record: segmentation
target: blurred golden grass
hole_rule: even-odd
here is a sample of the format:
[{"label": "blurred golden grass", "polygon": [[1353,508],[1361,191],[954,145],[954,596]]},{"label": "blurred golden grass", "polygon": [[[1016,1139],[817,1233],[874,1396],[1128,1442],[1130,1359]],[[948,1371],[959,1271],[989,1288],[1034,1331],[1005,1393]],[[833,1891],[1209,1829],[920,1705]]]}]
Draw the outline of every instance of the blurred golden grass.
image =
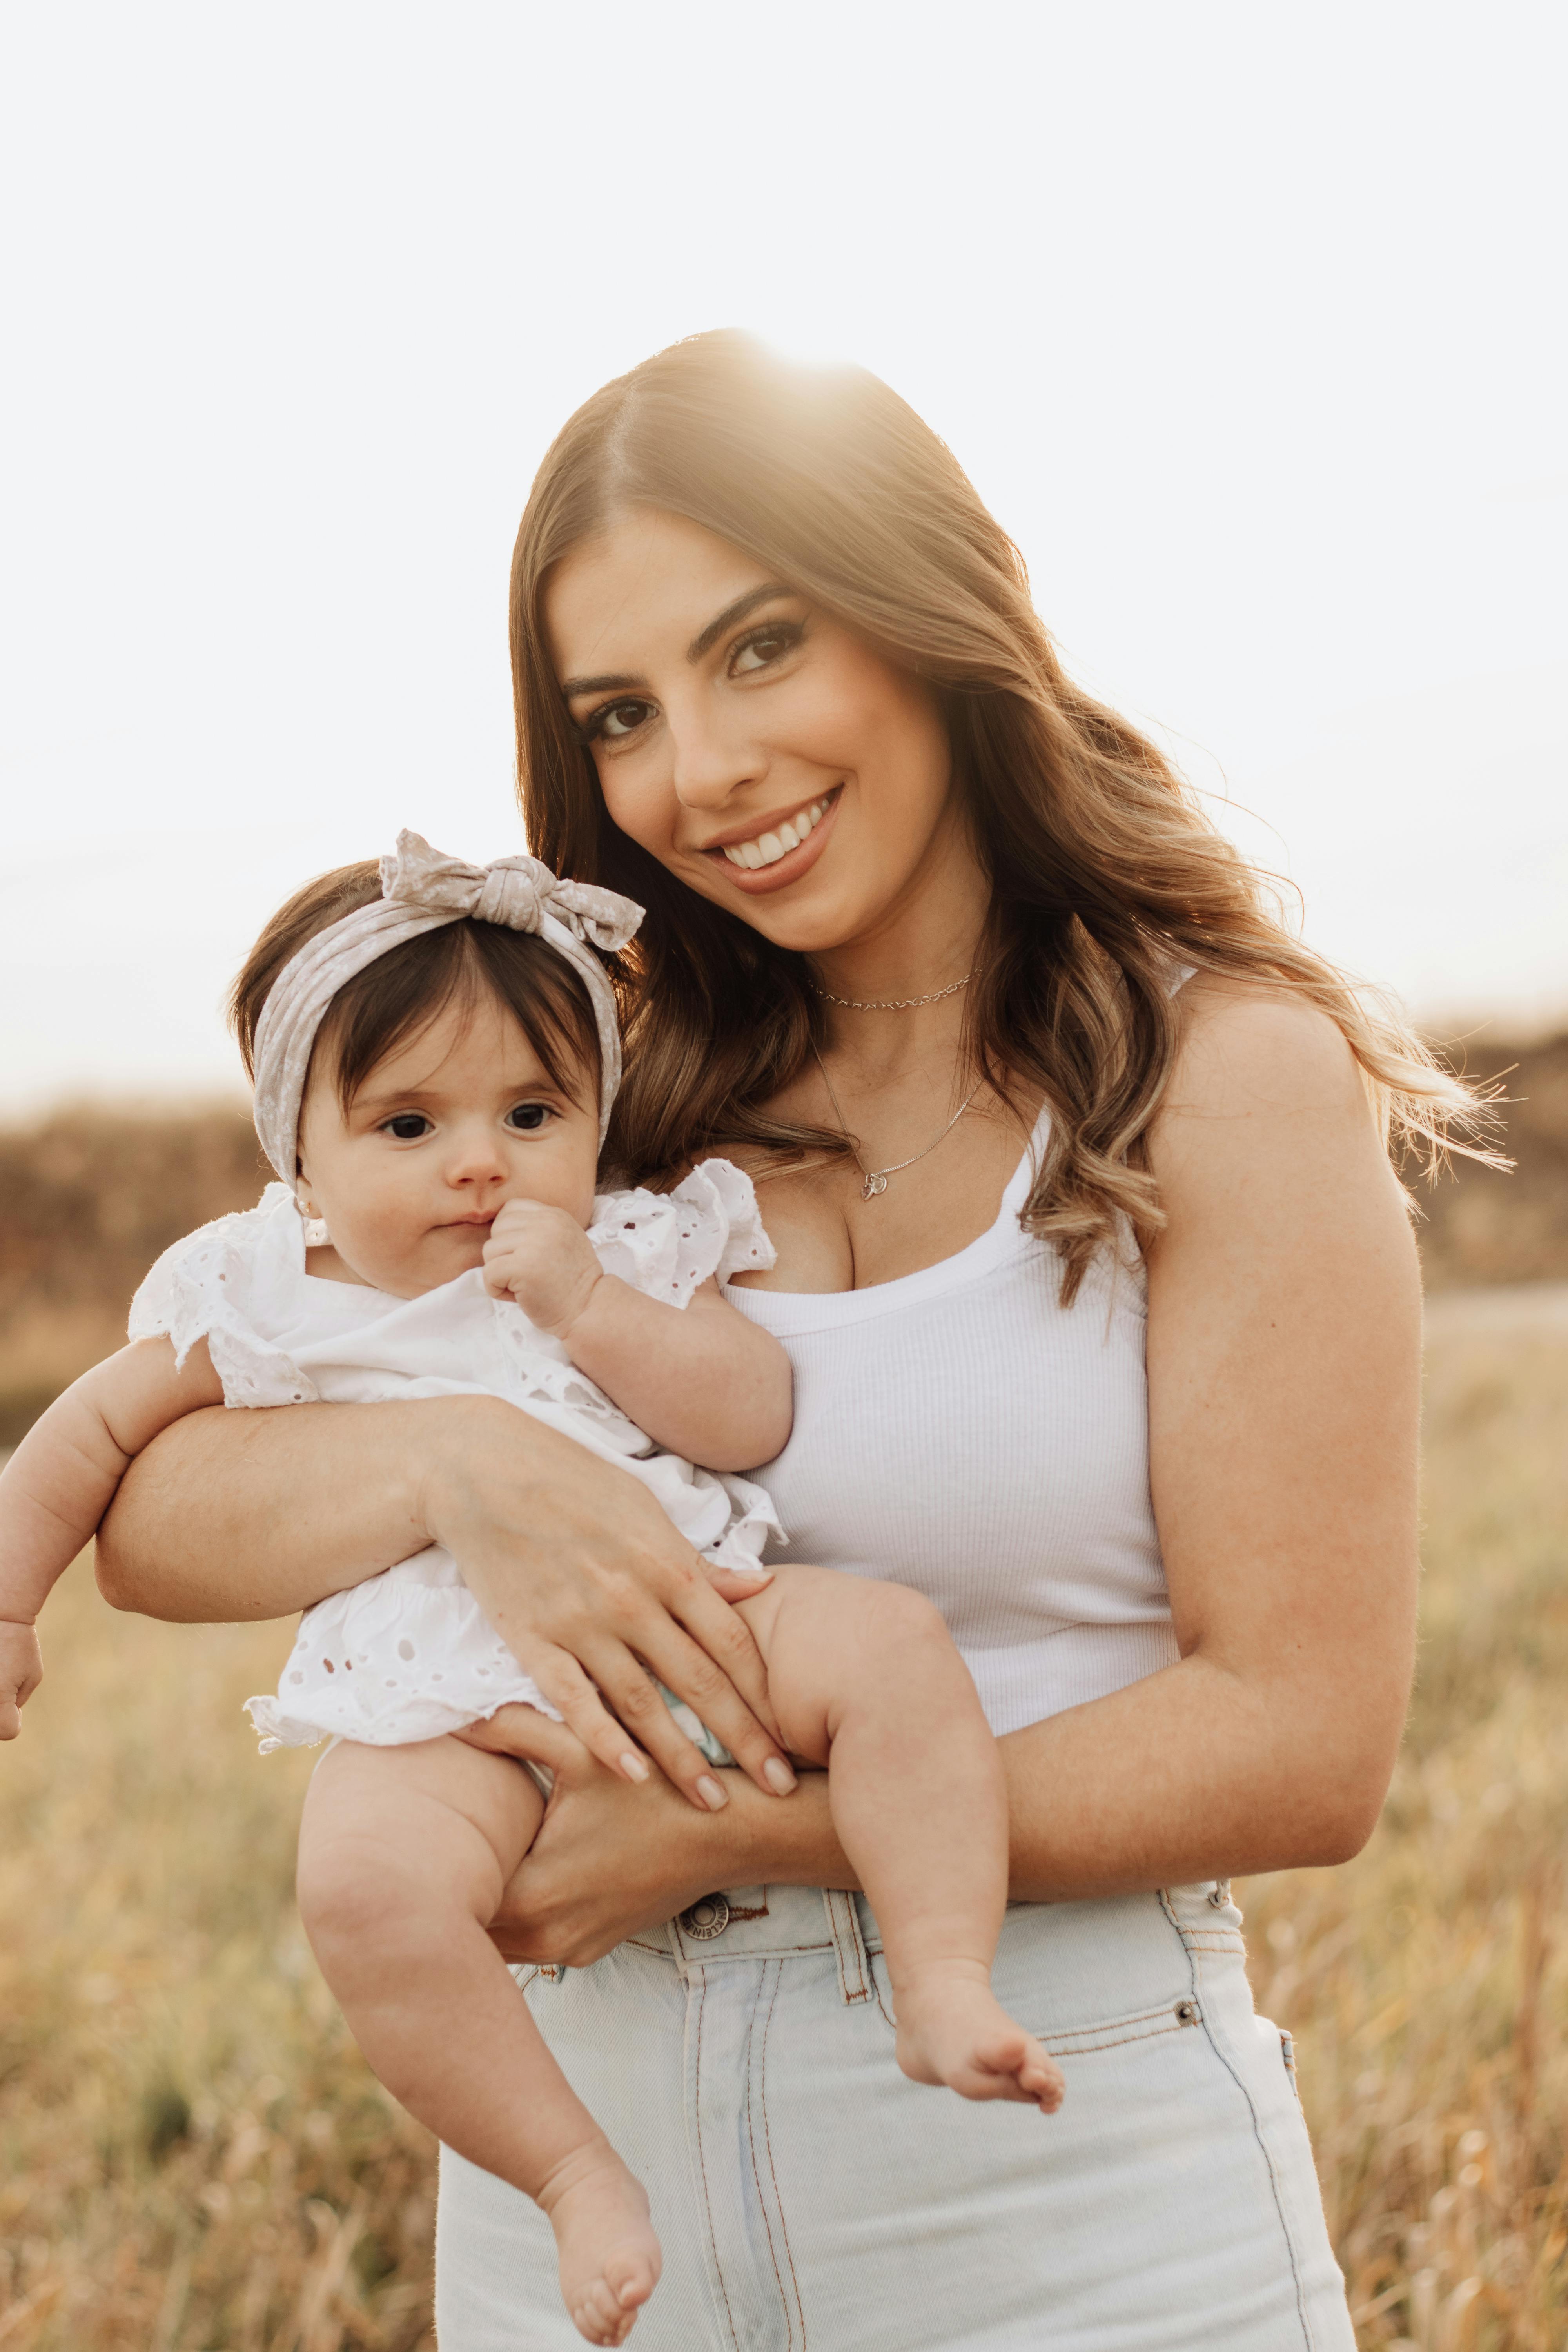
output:
[{"label": "blurred golden grass", "polygon": [[1258,2005],[1292,2030],[1330,2221],[1363,2347],[1414,2345],[1423,2352],[1560,2352],[1568,2333],[1568,2063],[1562,2040],[1568,1992],[1563,1859],[1568,1801],[1568,1336],[1468,1329],[1438,1318],[1428,1349],[1424,1634],[1418,1685],[1404,1750],[1383,1821],[1364,1853],[1342,1871],[1289,1874],[1242,1890]]},{"label": "blurred golden grass", "polygon": [[0,1752],[0,2347],[5,2352],[407,2352],[434,2345],[428,2315],[434,2147],[373,2081],[346,2034],[301,1936],[291,1900],[295,1825],[311,1758],[292,1752],[260,1761],[238,1706],[274,1683],[289,1639],[284,1627],[165,1628],[104,1610],[83,1559],[55,1594],[44,1619],[47,1680],[26,1710],[23,1738]]},{"label": "blurred golden grass", "polygon": [[[290,1899],[294,1827],[309,1758],[256,1759],[238,1703],[274,1680],[287,1630],[161,1628],[103,1612],[79,1562],[44,1621],[49,1678],[29,1708],[23,1740],[0,1752],[0,2352],[411,2352],[428,2346],[432,2149],[358,2061],[303,1945]],[[1552,2352],[1568,2341],[1568,2070],[1560,2033],[1568,1997],[1563,1856],[1568,1773],[1568,1332],[1510,1338],[1440,1324],[1430,1351],[1426,1639],[1412,1726],[1385,1818],[1364,1855],[1342,1871],[1292,1874],[1244,1889],[1260,2005],[1293,2030],[1333,2235],[1350,2280],[1361,2345],[1444,2352]]]}]

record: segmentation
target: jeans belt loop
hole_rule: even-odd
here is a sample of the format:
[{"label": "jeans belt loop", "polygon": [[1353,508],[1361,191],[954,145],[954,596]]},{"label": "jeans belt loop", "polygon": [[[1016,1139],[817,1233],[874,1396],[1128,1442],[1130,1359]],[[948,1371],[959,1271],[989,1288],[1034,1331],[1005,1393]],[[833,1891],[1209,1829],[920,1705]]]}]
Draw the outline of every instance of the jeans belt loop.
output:
[{"label": "jeans belt loop", "polygon": [[847,2006],[866,2002],[874,1997],[874,1982],[855,1896],[844,1891],[824,1889],[824,1901],[839,1974],[842,1996]]}]

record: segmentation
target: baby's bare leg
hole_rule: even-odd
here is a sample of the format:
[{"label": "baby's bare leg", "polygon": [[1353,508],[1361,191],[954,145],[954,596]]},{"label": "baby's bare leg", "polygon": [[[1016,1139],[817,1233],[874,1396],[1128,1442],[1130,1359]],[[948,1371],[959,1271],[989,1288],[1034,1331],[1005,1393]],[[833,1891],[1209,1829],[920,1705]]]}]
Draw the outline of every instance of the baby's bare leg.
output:
[{"label": "baby's bare leg", "polygon": [[970,1676],[937,1610],[910,1589],[814,1568],[787,1567],[758,1599],[738,1604],[766,1659],[771,1702],[792,1752],[827,1768],[833,1822],[880,1923],[895,2000],[900,2064],[917,2081],[946,2084],[969,2097],[1020,2099],[1052,2112],[1062,2098],[1062,2074],[1040,2044],[1007,2016],[990,1990],[990,1972],[1005,1904],[1008,1866],[1006,1793],[1000,1758]]},{"label": "baby's bare leg", "polygon": [[301,1832],[299,1871],[300,1910],[316,1955],[365,2057],[387,2088],[448,2146],[534,2198],[550,2219],[557,2239],[563,2299],[578,2329],[593,2344],[620,2345],[658,2280],[660,2259],[645,2194],[563,2076],[487,1931],[506,1884],[537,1832],[543,1799],[519,1765],[447,1737],[413,1746],[380,1748],[344,1743],[326,1756],[310,1785]]}]

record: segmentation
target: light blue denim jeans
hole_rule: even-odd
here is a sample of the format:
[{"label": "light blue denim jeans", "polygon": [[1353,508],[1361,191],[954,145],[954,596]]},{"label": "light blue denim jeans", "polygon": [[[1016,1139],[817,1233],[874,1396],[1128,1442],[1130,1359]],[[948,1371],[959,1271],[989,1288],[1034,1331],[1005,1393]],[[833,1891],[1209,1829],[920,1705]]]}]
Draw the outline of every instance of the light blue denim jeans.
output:
[{"label": "light blue denim jeans", "polygon": [[[895,2066],[889,1985],[873,1916],[861,1898],[798,1888],[740,1890],[578,1972],[518,1971],[524,1995],[571,2081],[649,2191],[664,2252],[664,2277],[634,2332],[637,2352],[1355,2352],[1342,2281],[1330,2247],[1286,2036],[1253,2011],[1237,1913],[1225,1887],[1209,1884],[1091,1903],[1009,1908],[994,1977],[1000,1999],[1062,2062],[1068,2096],[1055,2117],[910,2084]],[[580,2341],[561,2307],[550,2229],[525,2198],[448,2152],[443,2158],[436,2300],[440,2352],[578,2352]]]}]

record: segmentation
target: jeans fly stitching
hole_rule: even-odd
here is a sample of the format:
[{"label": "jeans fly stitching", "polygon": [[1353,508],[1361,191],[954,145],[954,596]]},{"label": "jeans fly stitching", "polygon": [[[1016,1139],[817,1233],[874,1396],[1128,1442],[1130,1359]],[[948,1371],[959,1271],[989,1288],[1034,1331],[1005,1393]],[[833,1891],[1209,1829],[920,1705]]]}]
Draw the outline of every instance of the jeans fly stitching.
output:
[{"label": "jeans fly stitching", "polygon": [[[1264,2160],[1291,2272],[1305,2352],[1314,2352],[1314,2333],[1306,2304],[1293,2234],[1285,2209],[1276,2166],[1261,2128],[1258,2112],[1247,2087],[1215,2035],[1199,1999],[1200,2018],[1210,2046],[1242,2095],[1250,2116],[1254,2137]],[[1163,1910],[1185,1948],[1189,1940],[1163,1888],[1158,1897]],[[1201,1994],[1194,1960],[1189,1949],[1188,1963],[1194,1998]]]},{"label": "jeans fly stitching", "polygon": [[[763,2020],[757,2081],[768,2173],[795,2304],[793,2311],[779,2270],[766,2197],[760,2197],[770,2254],[786,2318],[786,2352],[794,2352],[797,2342],[795,2326],[795,2312],[799,2313],[801,2326],[799,2341],[803,2352],[805,2342],[805,2313],[789,2240],[783,2200],[773,2154],[765,2091],[767,2047],[782,1973],[781,1963],[770,1963],[772,1977]],[[748,2091],[748,2135],[751,2139],[753,2175],[757,2178],[759,2193],[762,2189],[750,2095]],[[751,2040],[756,2018],[753,2005],[752,2024],[748,2027],[746,2072],[749,2084]]]},{"label": "jeans fly stitching", "polygon": [[702,2202],[712,2273],[717,2281],[734,2352],[741,2352],[740,2341],[730,2303],[717,2238],[707,2178],[701,2113],[701,2044],[706,1981],[699,1969],[694,1988],[697,2011],[694,2070],[693,2113],[702,2196]]},{"label": "jeans fly stitching", "polygon": [[[839,1890],[825,1890],[825,1898],[844,2001],[847,2006],[865,2002],[869,1996],[868,1966],[852,1897]],[[851,1990],[847,1966],[849,1956],[853,1955],[858,1989]],[[847,1927],[843,1922],[846,1911],[849,1916]]]}]

